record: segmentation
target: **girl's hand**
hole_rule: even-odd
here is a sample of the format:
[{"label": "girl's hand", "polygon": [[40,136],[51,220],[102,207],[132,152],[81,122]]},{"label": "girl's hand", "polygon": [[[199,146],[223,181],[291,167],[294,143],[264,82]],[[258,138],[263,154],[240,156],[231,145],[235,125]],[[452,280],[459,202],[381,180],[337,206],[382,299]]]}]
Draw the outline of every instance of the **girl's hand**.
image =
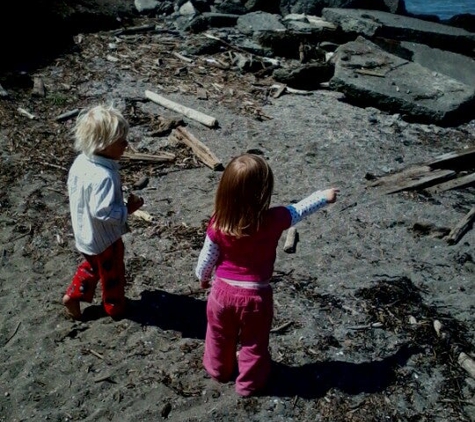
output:
[{"label": "girl's hand", "polygon": [[127,201],[127,206],[128,214],[131,214],[140,208],[144,205],[144,199],[140,197],[131,193],[128,198]]},{"label": "girl's hand", "polygon": [[206,289],[210,287],[210,281],[208,280],[204,280],[200,281],[200,284],[201,288]]},{"label": "girl's hand", "polygon": [[329,189],[324,191],[325,196],[328,203],[333,203],[335,202],[337,198],[337,194],[340,192],[339,189],[335,188],[331,188]]}]

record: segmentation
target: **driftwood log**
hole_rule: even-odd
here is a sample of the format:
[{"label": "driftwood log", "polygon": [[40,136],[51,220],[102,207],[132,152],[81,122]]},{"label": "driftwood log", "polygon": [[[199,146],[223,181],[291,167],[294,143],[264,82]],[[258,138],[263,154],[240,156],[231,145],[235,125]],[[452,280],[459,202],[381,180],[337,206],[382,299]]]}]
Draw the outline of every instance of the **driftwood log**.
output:
[{"label": "driftwood log", "polygon": [[465,353],[461,352],[459,355],[458,360],[459,365],[463,368],[469,373],[471,377],[475,379],[475,361]]},{"label": "driftwood log", "polygon": [[145,91],[145,96],[152,101],[164,107],[172,110],[182,114],[211,128],[216,127],[218,124],[217,119],[214,118],[203,113],[182,105],[172,101],[160,95],[148,90]]},{"label": "driftwood log", "polygon": [[182,127],[178,127],[171,133],[176,140],[185,144],[192,149],[193,153],[207,166],[213,170],[222,170],[223,168],[222,162],[218,159],[212,151],[187,130]]},{"label": "driftwood log", "polygon": [[290,227],[287,232],[286,241],[285,239],[284,248],[284,252],[289,253],[295,253],[296,249],[297,239],[298,241],[298,235],[297,231],[295,227]]},{"label": "driftwood log", "polygon": [[125,151],[122,158],[129,160],[145,161],[152,162],[173,162],[176,158],[174,154],[166,152],[162,152],[159,154],[154,154],[142,153],[130,151]]},{"label": "driftwood log", "polygon": [[463,236],[472,226],[475,219],[475,207],[473,207],[468,213],[451,231],[446,237],[446,241],[450,244],[456,244]]}]

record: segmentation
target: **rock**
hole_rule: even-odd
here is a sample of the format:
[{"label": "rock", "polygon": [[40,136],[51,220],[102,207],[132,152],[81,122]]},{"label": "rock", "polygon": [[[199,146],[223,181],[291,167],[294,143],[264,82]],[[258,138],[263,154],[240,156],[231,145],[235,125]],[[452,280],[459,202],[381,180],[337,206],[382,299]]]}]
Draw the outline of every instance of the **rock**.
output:
[{"label": "rock", "polygon": [[343,31],[363,35],[370,38],[379,37],[403,41],[409,41],[423,44],[440,49],[457,52],[464,54],[472,54],[475,47],[475,34],[462,29],[441,24],[428,22],[423,20],[379,11],[326,8],[322,13],[325,19],[341,27]]},{"label": "rock", "polygon": [[285,31],[286,27],[282,24],[281,17],[276,14],[272,14],[265,12],[253,12],[242,16],[238,17],[236,28],[242,33],[246,35],[251,36],[255,33],[261,31]]},{"label": "rock", "polygon": [[288,69],[276,69],[273,74],[274,79],[279,82],[287,85],[292,88],[304,90],[314,90],[319,88],[320,83],[330,80],[333,74],[333,66],[326,63],[313,63],[300,66],[298,68]]},{"label": "rock", "polygon": [[153,12],[154,11],[158,8],[159,4],[158,0],[134,0],[134,4],[138,12],[141,13]]},{"label": "rock", "polygon": [[458,124],[463,121],[468,121],[474,118],[475,108],[475,87],[464,84],[443,74],[434,72],[416,63],[411,62],[386,52],[373,43],[359,36],[356,41],[348,43],[338,48],[333,59],[335,66],[335,73],[329,85],[334,89],[344,93],[348,100],[356,104],[376,107],[394,113],[403,113],[408,120],[445,125]]},{"label": "rock", "polygon": [[392,13],[405,13],[405,8],[404,1],[400,0],[281,0],[280,7],[282,15],[286,15],[290,13],[303,13],[308,14],[321,15],[323,9],[328,7],[333,8],[348,8],[371,9],[381,10]]}]

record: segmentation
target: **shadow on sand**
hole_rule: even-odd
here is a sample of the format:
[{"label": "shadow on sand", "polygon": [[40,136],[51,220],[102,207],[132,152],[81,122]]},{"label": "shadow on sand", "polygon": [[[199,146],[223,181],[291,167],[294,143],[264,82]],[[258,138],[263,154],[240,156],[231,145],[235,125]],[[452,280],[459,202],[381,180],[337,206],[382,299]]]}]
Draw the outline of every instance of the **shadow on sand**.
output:
[{"label": "shadow on sand", "polygon": [[[358,363],[335,361],[317,362],[294,367],[285,364],[274,362],[271,378],[266,389],[262,395],[266,396],[315,398],[324,397],[328,390],[335,388],[348,394],[373,393],[382,391],[395,382],[397,368],[405,365],[410,357],[422,351],[418,348],[406,345],[400,348],[396,353],[381,360]],[[189,296],[169,293],[161,290],[149,291],[142,291],[140,300],[128,300],[128,312],[123,318],[148,326],[156,326],[164,330],[171,330],[181,332],[184,338],[204,339],[206,330],[206,301]],[[84,320],[94,320],[106,316],[101,306],[91,306],[84,311]]]},{"label": "shadow on sand", "polygon": [[[127,299],[127,311],[122,319],[130,320],[145,326],[155,326],[165,330],[171,330],[181,332],[184,338],[204,339],[206,330],[206,301],[182,294],[175,294],[160,290],[150,291],[146,290],[141,293],[141,298],[137,300]],[[99,319],[107,316],[104,311],[102,305],[92,305],[83,310],[83,321],[90,321]]]},{"label": "shadow on sand", "polygon": [[348,394],[355,395],[362,393],[374,393],[383,391],[395,382],[397,368],[405,365],[410,357],[422,351],[418,347],[404,346],[396,353],[381,360],[359,363],[354,363],[339,361],[330,361],[313,363],[295,367],[288,366],[280,363],[273,362],[273,369],[270,381],[264,395],[284,397],[298,396],[304,398],[319,398],[325,396],[328,390],[335,388]]}]

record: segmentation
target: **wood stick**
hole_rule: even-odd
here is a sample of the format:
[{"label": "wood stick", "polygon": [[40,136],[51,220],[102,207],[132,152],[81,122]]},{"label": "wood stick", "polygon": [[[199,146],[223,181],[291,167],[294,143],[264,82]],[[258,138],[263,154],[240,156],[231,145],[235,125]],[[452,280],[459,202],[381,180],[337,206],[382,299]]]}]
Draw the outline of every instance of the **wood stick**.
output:
[{"label": "wood stick", "polygon": [[473,207],[468,213],[451,231],[446,237],[446,241],[451,245],[456,244],[471,227],[475,219],[475,207]]},{"label": "wood stick", "polygon": [[92,349],[88,349],[88,352],[93,355],[100,359],[104,359],[104,357],[100,354],[94,350]]},{"label": "wood stick", "polygon": [[123,155],[123,159],[143,161],[156,162],[169,162],[173,161],[177,158],[174,154],[166,152],[162,152],[159,154],[152,154],[127,151]]},{"label": "wood stick", "polygon": [[177,112],[182,114],[207,126],[212,128],[218,125],[217,119],[214,118],[203,113],[169,100],[162,96],[146,89],[145,96],[149,99],[158,104]]},{"label": "wood stick", "polygon": [[121,29],[112,31],[113,36],[114,35],[118,35],[133,34],[146,32],[153,31],[157,28],[155,24],[150,24],[148,25],[135,26]]},{"label": "wood stick", "polygon": [[19,107],[17,110],[19,113],[27,117],[32,120],[36,118],[36,116],[25,109]]},{"label": "wood stick", "polygon": [[473,163],[475,158],[475,147],[471,147],[460,151],[456,151],[444,154],[437,157],[433,160],[426,164],[433,168],[458,168],[459,170],[464,167],[470,168],[473,167]]},{"label": "wood stick", "polygon": [[275,333],[283,330],[291,326],[294,323],[291,321],[289,321],[277,327],[271,329],[270,331],[271,333]]},{"label": "wood stick", "polygon": [[73,109],[75,110],[68,111],[59,115],[54,119],[57,121],[64,121],[69,119],[78,115],[80,111],[79,109]]},{"label": "wood stick", "polygon": [[170,53],[179,59],[188,63],[192,63],[194,60],[185,56],[181,54],[176,52],[174,52]]},{"label": "wood stick", "polygon": [[284,246],[284,252],[289,253],[295,253],[298,234],[296,228],[294,227],[290,227],[287,232],[287,234]]},{"label": "wood stick", "polygon": [[395,186],[391,187],[385,191],[386,194],[390,194],[399,192],[405,190],[422,189],[452,178],[456,176],[456,172],[452,170],[434,170],[422,177],[403,181]]},{"label": "wood stick", "polygon": [[17,325],[15,329],[8,339],[6,341],[4,344],[5,347],[12,339],[16,334],[17,333],[19,328],[21,324],[21,320]]},{"label": "wood stick", "polygon": [[149,222],[153,222],[155,221],[154,217],[147,212],[139,209],[140,210],[137,210],[133,213],[131,215],[137,218],[139,218],[145,221]]},{"label": "wood stick", "polygon": [[439,184],[427,189],[428,192],[432,194],[466,187],[475,184],[475,172],[455,179],[450,180],[446,182]]},{"label": "wood stick", "polygon": [[222,162],[218,159],[208,147],[201,142],[193,135],[183,127],[179,127],[174,130],[174,136],[180,141],[184,143],[192,149],[194,153],[204,164],[210,168],[215,171],[223,168]]},{"label": "wood stick", "polygon": [[462,351],[459,355],[458,360],[459,365],[463,368],[469,373],[471,377],[475,379],[475,362],[473,359],[463,352]]}]

